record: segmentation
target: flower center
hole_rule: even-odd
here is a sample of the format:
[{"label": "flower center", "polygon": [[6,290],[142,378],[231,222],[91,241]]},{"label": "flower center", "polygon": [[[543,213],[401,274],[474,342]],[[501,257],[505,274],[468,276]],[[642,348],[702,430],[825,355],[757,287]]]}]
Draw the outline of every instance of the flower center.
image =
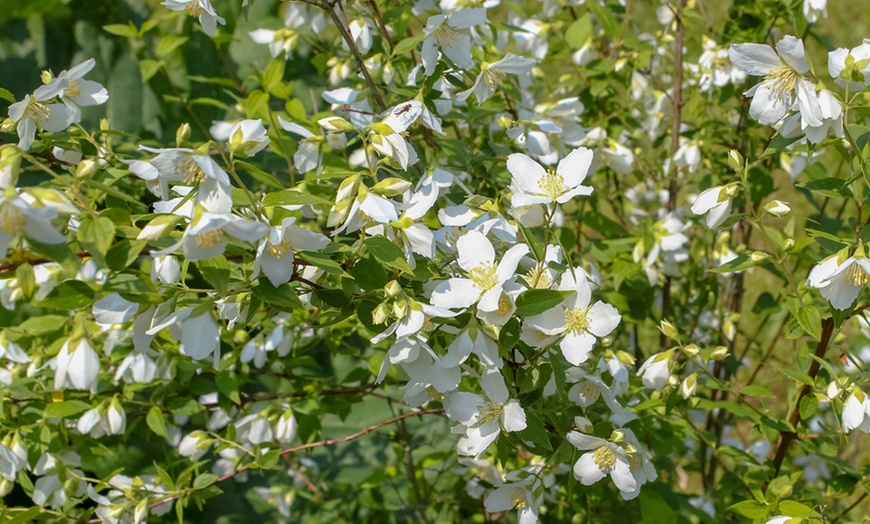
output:
[{"label": "flower center", "polygon": [[491,67],[483,70],[482,75],[484,80],[490,88],[494,90],[498,86],[502,84],[506,76],[506,73],[496,68]]},{"label": "flower center", "polygon": [[186,155],[178,164],[177,172],[180,174],[185,184],[193,184],[202,182],[206,176],[204,172],[195,160],[192,155]]},{"label": "flower center", "polygon": [[564,181],[563,177],[552,170],[548,170],[538,181],[538,185],[545,196],[555,201],[563,192],[564,188]]},{"label": "flower center", "polygon": [[483,290],[487,290],[491,289],[497,285],[498,281],[495,274],[497,269],[490,263],[484,263],[472,269],[468,274],[475,285]]},{"label": "flower center", "polygon": [[870,278],[865,270],[857,263],[853,263],[848,271],[847,278],[848,283],[854,287],[859,287],[867,284]]},{"label": "flower center", "polygon": [[196,235],[196,243],[197,247],[208,249],[218,244],[224,240],[223,230],[217,229],[211,231],[203,232]]},{"label": "flower center", "polygon": [[548,289],[552,283],[552,280],[548,274],[545,266],[543,263],[539,263],[527,272],[523,277],[532,289]]},{"label": "flower center", "polygon": [[457,32],[451,27],[445,23],[443,23],[435,30],[433,35],[438,45],[450,47],[456,42],[457,36]]},{"label": "flower center", "polygon": [[613,450],[609,446],[604,445],[594,451],[593,456],[593,460],[596,465],[605,475],[609,474],[616,463],[616,456]]},{"label": "flower center", "polygon": [[279,258],[287,254],[291,249],[290,243],[287,239],[283,239],[277,244],[267,243],[266,248],[269,253],[274,257]]},{"label": "flower center", "polygon": [[64,97],[71,98],[78,98],[81,94],[81,89],[80,85],[77,80],[71,80],[68,84],[64,91]]},{"label": "flower center", "polygon": [[594,403],[600,395],[600,389],[598,385],[593,382],[588,380],[581,381],[579,389],[581,397],[590,404]]},{"label": "flower center", "polygon": [[587,309],[583,308],[565,309],[565,330],[577,334],[584,333],[588,329]]},{"label": "flower center", "polygon": [[5,201],[0,207],[0,230],[1,230],[8,235],[14,236],[23,230],[26,220],[22,212],[9,201]]},{"label": "flower center", "polygon": [[48,120],[50,115],[50,110],[46,105],[39,102],[31,96],[25,110],[26,115],[36,122],[40,123]]},{"label": "flower center", "polygon": [[797,83],[801,76],[798,72],[785,64],[775,68],[768,73],[765,78],[765,83],[769,83],[771,89],[778,98],[786,100],[791,100],[794,95]]},{"label": "flower center", "polygon": [[513,306],[513,303],[510,297],[507,293],[502,293],[499,298],[498,305],[497,313],[502,315],[510,312]]},{"label": "flower center", "polygon": [[523,509],[527,507],[527,499],[525,495],[525,490],[522,488],[517,488],[510,494],[510,499],[515,509]]},{"label": "flower center", "polygon": [[489,402],[480,407],[478,421],[479,419],[480,424],[486,424],[496,422],[500,419],[501,413],[501,405],[494,402]]},{"label": "flower center", "polygon": [[197,17],[201,14],[202,7],[199,3],[199,0],[194,0],[189,2],[185,8],[185,10],[189,15]]}]

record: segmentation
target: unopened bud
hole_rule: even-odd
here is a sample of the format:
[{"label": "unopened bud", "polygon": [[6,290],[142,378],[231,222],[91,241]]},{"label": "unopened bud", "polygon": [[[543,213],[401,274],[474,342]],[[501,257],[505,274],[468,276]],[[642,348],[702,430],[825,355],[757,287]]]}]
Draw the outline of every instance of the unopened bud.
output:
[{"label": "unopened bud", "polygon": [[333,116],[318,120],[318,124],[326,130],[332,132],[345,132],[355,130],[355,128],[349,121],[337,116]]},{"label": "unopened bud", "polygon": [[374,324],[382,324],[386,322],[388,317],[388,311],[386,306],[382,303],[375,308],[372,314],[372,320]]},{"label": "unopened bud", "polygon": [[610,439],[613,443],[619,443],[623,441],[624,441],[624,434],[622,430],[617,429],[612,432]]},{"label": "unopened bud", "polygon": [[766,212],[776,217],[780,217],[784,216],[790,212],[791,210],[789,206],[786,203],[779,200],[773,200],[765,205],[763,209]]},{"label": "unopened bud", "polygon": [[742,172],[744,164],[744,159],[740,153],[736,149],[732,149],[728,155],[729,166],[736,172]]},{"label": "unopened bud", "polygon": [[403,299],[394,301],[392,307],[394,316],[399,319],[404,318],[408,310],[408,305],[406,300]]},{"label": "unopened bud", "polygon": [[176,134],[176,143],[177,147],[181,147],[182,144],[188,140],[191,134],[191,128],[190,124],[185,122],[178,127]]},{"label": "unopened bud", "polygon": [[723,346],[719,346],[714,348],[710,356],[712,360],[720,361],[724,359],[728,356],[729,352],[727,347]]},{"label": "unopened bud", "polygon": [[51,72],[47,70],[43,70],[40,75],[42,83],[46,84],[50,83],[54,78],[54,76]]},{"label": "unopened bud", "polygon": [[660,325],[660,329],[662,333],[666,336],[671,339],[678,340],[679,336],[678,332],[676,328],[673,324],[666,320],[662,320]]},{"label": "unopened bud", "polygon": [[588,418],[581,416],[575,416],[574,421],[575,426],[580,432],[585,433],[592,433],[594,427],[592,423]]},{"label": "unopened bud", "polygon": [[109,120],[105,118],[101,118],[103,119],[100,119],[100,130],[102,131],[106,131],[110,129]]},{"label": "unopened bud", "polygon": [[836,380],[830,382],[827,387],[826,392],[827,397],[832,400],[839,397],[842,392],[841,388]]},{"label": "unopened bud", "polygon": [[687,356],[691,358],[699,354],[700,348],[695,344],[689,344],[683,347],[683,353],[687,355]]},{"label": "unopened bud", "polygon": [[245,344],[251,339],[249,334],[246,330],[240,329],[233,332],[233,341],[237,344]]},{"label": "unopened bud", "polygon": [[392,280],[384,287],[384,291],[386,296],[391,298],[397,296],[401,291],[401,287],[397,280]]},{"label": "unopened bud", "polygon": [[739,184],[735,183],[725,185],[724,190],[725,195],[728,199],[732,199],[739,195],[741,189]]},{"label": "unopened bud", "polygon": [[84,178],[89,178],[95,174],[98,169],[98,165],[94,160],[90,159],[85,159],[78,163],[75,174],[77,178],[86,179]]},{"label": "unopened bud", "polygon": [[789,252],[794,249],[795,245],[795,241],[793,239],[789,238],[784,241],[783,248],[782,247],[783,252]]},{"label": "unopened bud", "polygon": [[411,187],[411,182],[395,177],[389,177],[379,182],[371,188],[371,192],[387,197],[397,196],[403,193]]},{"label": "unopened bud", "polygon": [[697,384],[697,373],[693,373],[684,379],[681,385],[681,394],[684,399],[687,399],[693,396],[696,390]]},{"label": "unopened bud", "polygon": [[765,262],[771,257],[767,253],[760,251],[754,251],[750,256],[751,261],[756,264],[760,264]]}]

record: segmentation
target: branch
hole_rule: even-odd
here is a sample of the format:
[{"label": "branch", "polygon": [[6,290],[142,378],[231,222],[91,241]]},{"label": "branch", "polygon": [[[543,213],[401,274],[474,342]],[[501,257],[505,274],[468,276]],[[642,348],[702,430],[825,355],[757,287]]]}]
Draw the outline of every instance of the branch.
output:
[{"label": "branch", "polygon": [[334,9],[334,4],[327,1],[305,0],[296,0],[305,3],[317,6],[325,11],[330,17],[338,29],[343,39],[348,46],[355,59],[359,73],[362,75],[381,111],[387,110],[387,107],[365,64],[360,52],[348,30],[336,13]]},{"label": "branch", "polygon": [[[788,449],[792,442],[799,438],[796,432],[798,423],[801,421],[800,406],[800,401],[812,391],[812,386],[808,384],[804,384],[799,394],[795,405],[789,418],[789,422],[795,431],[783,432],[778,446],[776,449],[774,459],[774,477],[778,476]],[[820,359],[824,358],[834,331],[834,321],[831,316],[823,320],[821,337],[814,356]],[[819,360],[813,359],[807,373],[812,382],[818,373],[820,368]],[[763,485],[763,491],[766,491],[767,485]]]},{"label": "branch", "polygon": [[[333,439],[326,439],[289,448],[281,451],[280,456],[284,457],[302,450],[333,445],[342,443],[357,439],[385,426],[390,425],[408,418],[421,416],[431,414],[436,414],[440,415],[444,413],[444,409],[429,409],[406,413],[381,422],[365,428],[357,432],[347,436]],[[218,478],[215,482],[215,484],[225,481],[232,478],[249,469],[253,465],[249,464],[241,467],[234,471]],[[176,494],[153,503],[148,508],[153,509],[158,506],[178,500],[182,494]],[[87,522],[92,523],[100,523],[100,519],[95,519]]]}]

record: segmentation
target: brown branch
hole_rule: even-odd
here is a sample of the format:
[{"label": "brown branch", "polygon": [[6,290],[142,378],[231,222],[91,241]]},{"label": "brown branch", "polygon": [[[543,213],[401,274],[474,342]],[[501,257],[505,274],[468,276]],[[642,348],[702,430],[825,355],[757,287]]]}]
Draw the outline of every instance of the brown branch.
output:
[{"label": "brown branch", "polygon": [[[797,398],[795,405],[789,418],[789,422],[794,429],[794,431],[783,432],[774,454],[774,477],[778,476],[788,449],[792,442],[798,439],[797,426],[801,420],[800,407],[801,400],[813,390],[811,384],[804,384]],[[830,343],[834,330],[834,321],[832,317],[828,317],[822,321],[822,332],[819,343],[815,352],[815,356],[819,359],[824,358]],[[807,374],[812,382],[818,373],[820,368],[819,360],[813,359],[808,370]],[[763,485],[763,491],[766,491],[767,485]]]},{"label": "brown branch", "polygon": [[[444,413],[444,409],[429,409],[405,413],[365,428],[348,436],[332,439],[325,439],[320,441],[304,444],[280,451],[280,456],[284,457],[302,450],[333,445],[342,443],[357,439],[385,426],[399,422],[412,417],[416,417],[431,414],[436,414],[440,415]],[[215,484],[228,480],[251,468],[252,464],[248,464],[218,478],[215,482]],[[177,494],[165,498],[151,504],[148,509],[153,509],[158,506],[178,500],[182,494]],[[100,519],[94,519],[87,522],[90,523],[100,523]]]},{"label": "brown branch", "polygon": [[392,43],[386,26],[378,8],[374,0],[363,0],[370,7],[377,26],[382,37],[387,43],[392,54],[392,52],[394,47]]},{"label": "brown branch", "polygon": [[317,6],[326,12],[336,26],[355,59],[359,73],[362,75],[371,92],[374,99],[381,111],[387,110],[387,107],[365,64],[360,52],[348,30],[336,13],[334,8],[334,4],[327,1],[320,2],[315,0],[296,0],[305,3]]}]

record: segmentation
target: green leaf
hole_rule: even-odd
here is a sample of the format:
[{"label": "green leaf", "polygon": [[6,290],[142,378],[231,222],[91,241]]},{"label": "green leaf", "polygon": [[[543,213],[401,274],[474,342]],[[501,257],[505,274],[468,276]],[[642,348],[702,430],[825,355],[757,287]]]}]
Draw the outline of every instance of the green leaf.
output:
[{"label": "green leaf", "polygon": [[359,259],[349,272],[356,282],[357,285],[364,290],[370,291],[382,289],[387,283],[387,274],[383,267],[372,258],[367,256]]},{"label": "green leaf", "polygon": [[110,247],[106,254],[105,259],[107,266],[114,271],[121,271],[129,266],[136,261],[147,244],[147,241],[141,240],[132,241],[128,239],[123,239]]},{"label": "green leaf", "polygon": [[596,2],[588,2],[586,5],[589,10],[594,14],[596,20],[602,27],[607,35],[613,38],[618,38],[620,35],[620,26],[610,10],[610,7],[606,7]]},{"label": "green leaf", "polygon": [[786,138],[779,134],[777,134],[772,139],[768,146],[762,154],[760,159],[785,150],[790,145],[799,140],[802,137]]},{"label": "green leaf", "polygon": [[593,27],[591,17],[589,13],[588,13],[583,16],[572,23],[567,30],[565,34],[565,39],[567,43],[573,50],[577,50],[583,47],[593,35]]},{"label": "green leaf", "polygon": [[160,407],[154,406],[150,408],[150,409],[146,417],[146,422],[149,428],[157,435],[164,438],[169,438],[169,436]]},{"label": "green leaf", "polygon": [[744,270],[755,266],[755,263],[753,262],[748,254],[743,254],[730,261],[709,270],[712,272],[722,274],[735,272]]},{"label": "green leaf", "polygon": [[267,66],[263,74],[262,85],[266,91],[276,96],[280,96],[274,92],[283,82],[286,61],[282,54],[280,56],[271,60]]},{"label": "green leaf", "polygon": [[112,244],[115,234],[115,225],[109,218],[103,217],[94,218],[86,215],[82,220],[77,234],[77,238],[88,251],[93,255],[100,255],[99,258],[103,258]]},{"label": "green leaf", "polygon": [[193,488],[198,490],[203,489],[213,484],[220,478],[216,475],[211,473],[202,473],[196,477],[193,483]]},{"label": "green leaf", "polygon": [[54,402],[47,404],[44,411],[45,417],[68,417],[79,414],[91,409],[91,405],[85,402],[76,400],[67,400],[69,401]]},{"label": "green leaf", "polygon": [[797,311],[796,318],[803,329],[817,340],[821,339],[822,325],[821,316],[819,310],[814,306],[804,306]]},{"label": "green leaf", "polygon": [[[506,354],[515,347],[520,338],[521,330],[519,321],[516,317],[512,317],[502,328],[499,332],[498,343],[499,354]],[[485,336],[482,334],[478,334],[478,336]]]},{"label": "green leaf", "polygon": [[189,37],[180,35],[170,34],[166,34],[161,39],[156,48],[156,54],[158,57],[162,57],[171,53],[186,43],[189,39]]},{"label": "green leaf", "polygon": [[332,205],[331,202],[311,194],[291,189],[284,190],[269,193],[264,196],[262,204],[265,207],[284,205]]},{"label": "green leaf", "polygon": [[267,278],[260,278],[252,289],[253,295],[264,303],[277,307],[285,311],[289,312],[302,307],[302,302],[298,297],[296,292],[288,283],[275,288]]},{"label": "green leaf", "polygon": [[413,275],[413,272],[405,258],[404,251],[393,242],[381,236],[373,236],[365,239],[364,244],[370,254],[380,261],[390,267],[401,270]]},{"label": "green leaf", "polygon": [[110,33],[115,35],[129,38],[133,38],[138,36],[138,32],[136,28],[131,24],[112,24],[103,26],[103,30]]},{"label": "green leaf", "polygon": [[753,500],[746,500],[735,504],[727,508],[730,511],[752,519],[767,517],[769,506]]},{"label": "green leaf", "polygon": [[774,397],[774,395],[767,387],[756,385],[748,386],[741,389],[739,392],[741,395],[757,397],[761,398],[765,398]]},{"label": "green leaf", "polygon": [[139,64],[140,67],[141,81],[144,84],[148,82],[164,65],[165,62],[151,59],[142,59]]},{"label": "green leaf", "polygon": [[801,187],[815,193],[834,198],[852,198],[852,192],[848,185],[846,180],[827,177],[796,184],[797,187]]},{"label": "green leaf", "polygon": [[520,438],[534,445],[535,451],[539,453],[552,451],[552,446],[550,442],[549,436],[544,423],[538,416],[528,411],[526,417],[527,427],[519,433]]},{"label": "green leaf", "polygon": [[95,294],[92,288],[86,283],[76,280],[67,280],[57,286],[43,299],[35,304],[41,307],[72,310],[85,307],[91,304]]},{"label": "green leaf", "polygon": [[14,96],[11,92],[6,89],[2,88],[0,88],[0,99],[13,103],[16,101]]},{"label": "green leaf", "polygon": [[4,521],[4,524],[21,524],[33,522],[38,515],[42,512],[42,508],[36,506],[32,506],[9,520]]},{"label": "green leaf", "polygon": [[520,294],[516,301],[516,314],[525,317],[537,315],[542,313],[556,306],[572,295],[575,291],[562,291],[547,289],[531,289]]},{"label": "green leaf", "polygon": [[196,267],[205,279],[221,294],[225,294],[230,280],[231,266],[224,256],[220,256],[202,260],[196,262]]},{"label": "green leaf", "polygon": [[819,404],[819,400],[813,393],[804,397],[801,401],[799,407],[799,412],[802,420],[808,420],[817,412]]},{"label": "green leaf", "polygon": [[813,386],[814,384],[812,380],[806,373],[799,371],[793,370],[786,368],[778,368],[779,372],[787,377],[792,379],[800,383],[808,385]]},{"label": "green leaf", "polygon": [[217,374],[215,382],[218,391],[222,394],[229,398],[236,404],[241,404],[239,389],[239,380],[235,373],[227,371],[222,371]]},{"label": "green leaf", "polygon": [[393,49],[392,56],[402,55],[416,48],[418,44],[422,42],[426,37],[419,35],[403,39],[397,43]]}]

